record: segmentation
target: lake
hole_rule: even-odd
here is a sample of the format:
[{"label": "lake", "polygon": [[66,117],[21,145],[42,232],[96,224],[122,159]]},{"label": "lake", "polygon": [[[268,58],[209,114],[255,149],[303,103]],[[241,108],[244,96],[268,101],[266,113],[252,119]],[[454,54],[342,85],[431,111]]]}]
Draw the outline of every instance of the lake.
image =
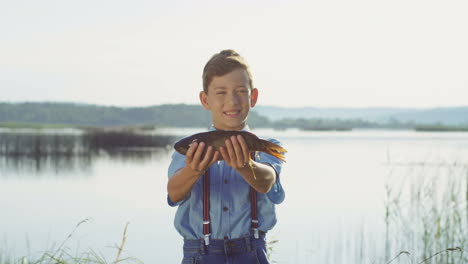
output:
[{"label": "lake", "polygon": [[[271,259],[279,263],[386,263],[396,257],[392,263],[409,263],[409,259],[421,260],[439,251],[454,247],[468,248],[468,133],[437,133],[406,131],[361,130],[328,132],[259,129],[254,131],[259,137],[276,137],[288,151],[281,178],[286,194],[286,200],[277,207],[278,223],[268,235],[268,241],[278,240],[272,247]],[[3,129],[0,134],[0,253],[16,257],[28,255],[33,257],[64,244],[72,252],[98,252],[110,262],[114,260],[122,240],[125,225],[129,222],[123,255],[136,257],[145,263],[180,263],[182,256],[182,239],[172,226],[175,210],[166,204],[167,169],[172,151],[171,147],[121,147],[110,151],[106,149],[90,150],[80,130],[41,130],[15,131]],[[39,134],[57,136],[40,138],[60,150],[54,154],[47,150],[40,150],[41,155],[33,155],[32,143],[16,144],[17,148],[27,148],[28,155],[4,145],[14,140],[8,137],[22,133],[31,136]],[[205,129],[168,129],[150,131],[153,136],[171,135],[171,139],[199,132]],[[468,254],[453,250],[441,253],[446,263],[462,263],[468,259]]]}]

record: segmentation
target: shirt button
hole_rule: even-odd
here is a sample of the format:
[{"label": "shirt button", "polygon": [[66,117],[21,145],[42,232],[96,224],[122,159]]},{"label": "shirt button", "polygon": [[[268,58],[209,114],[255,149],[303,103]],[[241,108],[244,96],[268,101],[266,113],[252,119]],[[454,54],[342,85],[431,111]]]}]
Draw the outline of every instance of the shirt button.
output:
[{"label": "shirt button", "polygon": [[227,178],[226,180],[225,178],[224,183],[227,184],[228,182]]},{"label": "shirt button", "polygon": [[223,211],[228,211],[228,207],[223,207]]}]

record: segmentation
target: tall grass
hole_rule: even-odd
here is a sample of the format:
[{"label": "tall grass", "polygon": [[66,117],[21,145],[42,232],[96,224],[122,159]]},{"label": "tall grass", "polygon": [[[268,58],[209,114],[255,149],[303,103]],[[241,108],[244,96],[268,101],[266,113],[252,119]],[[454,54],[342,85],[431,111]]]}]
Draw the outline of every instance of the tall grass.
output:
[{"label": "tall grass", "polygon": [[106,257],[92,249],[85,252],[71,252],[71,250],[67,245],[67,244],[81,224],[87,223],[90,219],[84,219],[77,224],[72,231],[61,243],[58,247],[43,252],[39,257],[27,256],[22,256],[18,258],[14,258],[10,256],[5,252],[0,251],[0,264],[115,264],[119,263],[126,264],[141,264],[143,262],[134,257],[122,257],[124,252],[124,248],[127,238],[127,231],[129,223],[127,223],[124,229],[122,240],[119,246],[115,245],[116,251],[116,256],[114,261],[106,259]]},{"label": "tall grass", "polygon": [[467,209],[468,203],[468,165],[457,162],[446,163],[440,162],[426,162],[392,167],[388,181],[386,185],[385,220],[386,231],[385,254],[386,263],[430,263],[461,264],[468,263],[468,213]]},{"label": "tall grass", "polygon": [[[334,235],[323,238],[317,237],[309,240],[306,247],[297,245],[296,257],[292,263],[369,264],[468,264],[468,164],[457,161],[447,162],[436,157],[436,161],[426,161],[418,163],[390,163],[386,182],[384,188],[384,201],[381,222],[372,223],[368,228],[363,220],[363,226],[350,230],[348,225],[343,232],[338,231],[339,235]],[[305,236],[317,236],[317,234],[305,234]],[[378,226],[378,230],[372,229],[374,225]],[[288,243],[280,239],[279,243]],[[280,257],[274,253],[273,258]],[[277,247],[276,243],[270,247]],[[339,229],[340,225],[333,228]],[[310,256],[314,261],[309,261]]]}]

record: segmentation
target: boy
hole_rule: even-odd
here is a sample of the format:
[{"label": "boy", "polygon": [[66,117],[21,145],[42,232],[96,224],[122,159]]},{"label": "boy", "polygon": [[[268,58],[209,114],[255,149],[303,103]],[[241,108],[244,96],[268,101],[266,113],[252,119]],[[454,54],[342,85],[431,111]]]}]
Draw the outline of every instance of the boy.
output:
[{"label": "boy", "polygon": [[[282,163],[277,158],[262,152],[256,153],[253,168],[256,180],[248,163],[251,154],[242,136],[234,136],[225,142],[226,146],[217,151],[203,142],[195,142],[191,144],[185,156],[175,152],[168,170],[169,179],[167,188],[168,192],[168,205],[178,207],[174,223],[177,230],[184,238],[184,256],[182,263],[218,264],[223,263],[268,263],[266,252],[265,233],[276,224],[275,205],[284,201],[284,193],[279,179]],[[201,103],[206,110],[210,111],[213,123],[210,130],[249,130],[246,121],[251,107],[255,107],[259,91],[253,87],[251,74],[248,66],[242,57],[233,50],[223,50],[211,58],[204,67],[203,76],[203,90],[199,95]],[[277,140],[269,140],[274,143],[279,144]],[[206,154],[202,155],[205,148]]]}]

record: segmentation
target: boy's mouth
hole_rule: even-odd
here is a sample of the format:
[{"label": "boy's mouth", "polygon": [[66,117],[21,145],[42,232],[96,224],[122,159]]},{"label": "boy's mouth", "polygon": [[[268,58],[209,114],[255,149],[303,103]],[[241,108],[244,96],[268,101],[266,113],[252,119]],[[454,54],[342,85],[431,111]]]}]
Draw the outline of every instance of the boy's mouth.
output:
[{"label": "boy's mouth", "polygon": [[240,114],[240,110],[231,110],[223,112],[224,114],[225,115],[229,117],[236,117]]}]

